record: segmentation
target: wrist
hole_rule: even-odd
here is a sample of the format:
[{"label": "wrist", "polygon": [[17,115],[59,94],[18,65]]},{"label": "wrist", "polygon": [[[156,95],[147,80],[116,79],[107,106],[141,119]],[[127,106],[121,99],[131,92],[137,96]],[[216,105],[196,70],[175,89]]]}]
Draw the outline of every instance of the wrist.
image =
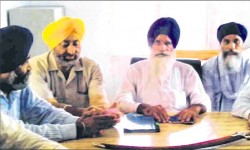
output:
[{"label": "wrist", "polygon": [[77,136],[76,137],[77,139],[85,137],[84,136],[84,132],[86,127],[84,123],[80,121],[77,121],[76,124],[76,134]]},{"label": "wrist", "polygon": [[147,104],[139,104],[139,106],[137,108],[136,112],[139,114],[144,114],[145,109],[146,109],[151,106]]},{"label": "wrist", "polygon": [[62,108],[65,110],[68,108],[66,107],[72,107],[72,105],[65,104]]},{"label": "wrist", "polygon": [[198,114],[202,114],[202,113],[206,112],[206,107],[204,105],[200,104],[192,104],[192,106],[191,104],[189,108],[191,108],[195,110]]}]

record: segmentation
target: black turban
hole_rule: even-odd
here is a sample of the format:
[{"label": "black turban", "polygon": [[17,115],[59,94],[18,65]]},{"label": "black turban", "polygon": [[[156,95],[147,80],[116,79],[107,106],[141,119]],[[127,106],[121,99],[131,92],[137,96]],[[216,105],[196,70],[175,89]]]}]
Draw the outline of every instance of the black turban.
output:
[{"label": "black turban", "polygon": [[160,18],[155,21],[150,27],[147,35],[148,43],[149,46],[152,47],[152,45],[156,37],[160,34],[168,35],[171,40],[172,40],[173,46],[175,49],[177,45],[179,40],[180,34],[180,29],[178,24],[175,19],[174,19],[170,17],[165,17],[167,18]]},{"label": "black turban", "polygon": [[231,34],[235,34],[240,36],[242,38],[243,42],[246,40],[247,34],[247,29],[242,25],[238,23],[232,22],[228,22],[230,23],[227,23],[220,25],[218,29],[217,30],[217,38],[220,43],[221,43],[222,39],[226,36]]},{"label": "black turban", "polygon": [[16,69],[18,66],[23,64],[26,60],[28,56],[31,46],[33,42],[33,36],[31,32],[26,28],[18,26],[12,25],[13,26],[9,26],[2,28],[0,28],[0,73],[5,73],[10,72]]}]

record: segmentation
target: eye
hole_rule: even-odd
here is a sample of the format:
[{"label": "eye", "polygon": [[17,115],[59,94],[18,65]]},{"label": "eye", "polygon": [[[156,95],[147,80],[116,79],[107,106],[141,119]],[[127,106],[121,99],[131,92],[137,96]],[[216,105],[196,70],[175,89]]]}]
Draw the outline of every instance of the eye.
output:
[{"label": "eye", "polygon": [[231,42],[227,39],[224,39],[223,42],[223,43],[227,45]]},{"label": "eye", "polygon": [[78,41],[73,41],[73,46],[78,46],[79,45]]},{"label": "eye", "polygon": [[154,42],[155,43],[153,44],[160,45],[160,41],[159,40],[155,40]]},{"label": "eye", "polygon": [[70,43],[66,42],[63,44],[63,48],[67,48],[68,47]]},{"label": "eye", "polygon": [[240,40],[239,39],[235,39],[234,42],[234,43],[238,45],[240,42]]},{"label": "eye", "polygon": [[166,47],[167,46],[172,45],[172,42],[166,41],[168,42],[165,42]]}]

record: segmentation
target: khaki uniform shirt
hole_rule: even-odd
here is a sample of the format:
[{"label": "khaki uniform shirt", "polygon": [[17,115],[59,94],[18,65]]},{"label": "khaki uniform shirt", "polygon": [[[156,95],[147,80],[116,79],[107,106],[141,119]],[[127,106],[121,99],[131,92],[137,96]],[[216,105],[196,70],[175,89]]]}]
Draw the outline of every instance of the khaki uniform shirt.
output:
[{"label": "khaki uniform shirt", "polygon": [[80,58],[78,62],[72,68],[69,75],[68,79],[66,80],[61,70],[58,69],[53,53],[50,51],[46,53],[35,57],[30,59],[30,64],[32,68],[30,79],[30,85],[33,90],[41,97],[47,100],[51,98],[55,98],[58,102],[62,103],[69,104],[76,107],[103,106],[107,106],[107,98],[106,93],[103,86],[103,76],[100,69],[99,65],[92,60],[85,57],[84,58]]}]

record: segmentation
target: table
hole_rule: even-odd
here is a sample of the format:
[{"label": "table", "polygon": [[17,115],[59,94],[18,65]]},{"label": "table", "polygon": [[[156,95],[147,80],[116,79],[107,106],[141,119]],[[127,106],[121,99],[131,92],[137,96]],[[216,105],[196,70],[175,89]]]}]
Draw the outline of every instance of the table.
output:
[{"label": "table", "polygon": [[[209,113],[202,114],[196,123],[192,125],[176,124],[172,124],[168,123],[160,124],[160,132],[156,133],[123,133],[123,128],[124,124],[119,123],[114,127],[110,129],[105,130],[103,135],[101,137],[91,138],[85,138],[76,140],[72,140],[61,142],[61,144],[70,149],[102,149],[94,146],[92,143],[99,143],[104,142],[104,143],[125,145],[142,146],[170,146],[188,144],[200,142],[214,139],[222,137],[233,134],[237,132],[250,132],[249,128],[248,130],[247,120],[240,118],[232,116],[229,112],[207,112]],[[243,139],[238,141],[223,145],[215,148],[218,149],[250,149],[250,140]]]}]

